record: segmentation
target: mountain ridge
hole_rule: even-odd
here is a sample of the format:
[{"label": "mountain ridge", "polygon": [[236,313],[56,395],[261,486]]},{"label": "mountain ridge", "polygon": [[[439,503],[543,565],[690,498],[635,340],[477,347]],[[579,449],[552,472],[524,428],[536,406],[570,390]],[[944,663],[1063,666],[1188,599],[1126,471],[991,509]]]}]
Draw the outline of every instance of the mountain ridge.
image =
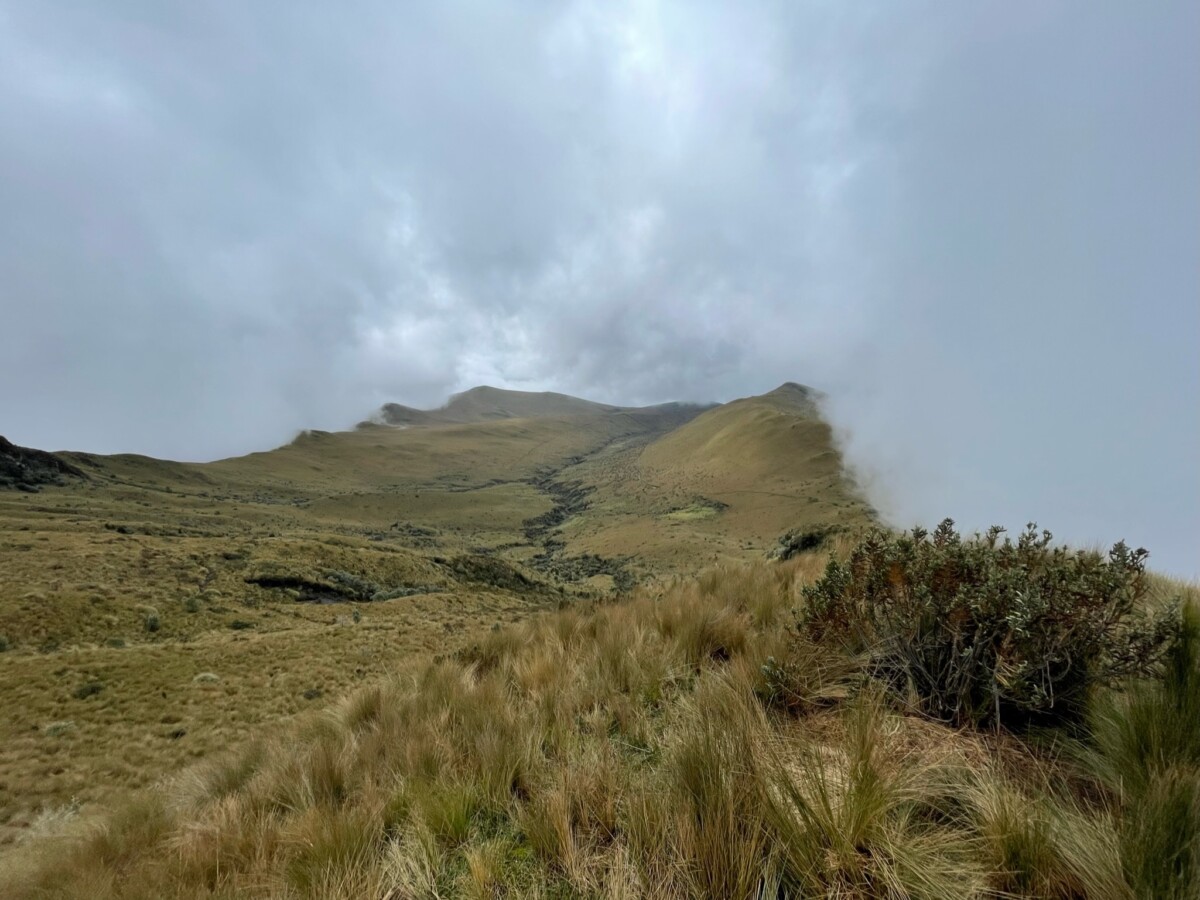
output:
[{"label": "mountain ridge", "polygon": [[465,424],[496,419],[583,415],[623,412],[650,412],[669,409],[708,408],[718,404],[675,401],[638,407],[607,404],[553,391],[530,392],[481,385],[452,395],[441,407],[424,410],[394,402],[386,403],[362,424],[379,424],[397,426],[436,424]]},{"label": "mountain ridge", "polygon": [[[401,427],[369,423],[344,431],[308,431],[277,448],[205,463],[73,452],[32,456],[56,470],[48,482],[0,493],[0,688],[14,713],[0,721],[0,848],[23,833],[44,806],[100,801],[252,736],[265,724],[345,694],[362,679],[387,676],[412,659],[451,652],[485,632],[557,607],[625,594],[636,585],[652,586],[711,567],[763,561],[793,529],[812,535],[849,531],[873,523],[873,512],[843,473],[832,434],[810,388],[787,382],[764,394],[711,405],[676,403],[626,408],[555,394],[480,387],[451,398],[443,409],[400,416]],[[57,479],[58,462],[87,475]]]}]

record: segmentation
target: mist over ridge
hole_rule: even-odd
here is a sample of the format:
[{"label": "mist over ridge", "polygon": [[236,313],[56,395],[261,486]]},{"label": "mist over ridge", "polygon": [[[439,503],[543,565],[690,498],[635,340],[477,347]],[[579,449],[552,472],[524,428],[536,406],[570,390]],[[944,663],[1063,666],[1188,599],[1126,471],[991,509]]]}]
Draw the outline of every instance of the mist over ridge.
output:
[{"label": "mist over ridge", "polygon": [[389,401],[428,409],[475,385],[561,393],[611,405],[727,401],[795,380],[813,386],[872,502],[896,525],[954,516],[965,529],[1038,521],[1072,543],[1129,541],[1152,549],[1152,566],[1194,577],[1200,545],[1200,264],[1200,61],[1191,48],[1200,20],[1196,5],[1172,0],[1144,8],[1055,3],[1027,7],[991,2],[946,11],[921,2],[856,5],[549,3],[509,11],[463,3],[403,7],[368,1],[337,12],[316,4],[215,2],[199,12],[152,5],[0,3],[0,115],[21,125],[0,136],[1,433],[20,445],[203,460],[279,446],[301,429],[346,429]]}]

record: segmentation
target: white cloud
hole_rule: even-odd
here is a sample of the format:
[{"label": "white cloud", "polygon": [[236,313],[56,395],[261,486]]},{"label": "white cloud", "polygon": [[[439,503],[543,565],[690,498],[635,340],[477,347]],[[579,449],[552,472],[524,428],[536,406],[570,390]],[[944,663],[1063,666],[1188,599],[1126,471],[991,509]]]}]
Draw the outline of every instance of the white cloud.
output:
[{"label": "white cloud", "polygon": [[1200,425],[1193,411],[1200,386],[1193,336],[1200,332],[1198,62],[1187,39],[1200,29],[1194,4],[1167,0],[1148,10],[1055,2],[1020,11],[1000,2],[936,9],[924,3],[551,2],[540,5],[218,2],[188,8],[147,2],[52,4],[0,0],[0,114],[11,126],[0,137],[1,432],[27,444],[204,458],[281,443],[299,428],[349,426],[384,399],[430,405],[479,381],[570,391],[614,402],[732,398],[796,379],[825,387],[855,464],[874,475],[877,499],[900,521],[954,513],[971,526],[1038,518],[1080,540],[1130,538],[1179,571],[1191,571],[1200,537]]}]

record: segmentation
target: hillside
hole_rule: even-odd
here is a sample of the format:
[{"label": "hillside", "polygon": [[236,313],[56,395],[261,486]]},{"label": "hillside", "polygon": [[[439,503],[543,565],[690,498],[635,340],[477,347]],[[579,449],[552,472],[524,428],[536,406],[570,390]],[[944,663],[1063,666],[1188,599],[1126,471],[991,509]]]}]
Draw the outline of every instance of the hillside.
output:
[{"label": "hillside", "polygon": [[[1030,741],[1015,733],[950,726],[919,714],[900,697],[889,698],[864,669],[864,658],[837,642],[809,644],[796,634],[795,604],[823,570],[829,551],[816,551],[782,564],[727,566],[613,603],[583,603],[495,631],[450,656],[427,659],[362,689],[321,715],[303,717],[137,796],[121,798],[111,816],[41,824],[60,839],[29,842],[0,867],[13,898],[296,898],[597,897],[734,900],[768,897],[957,898],[1192,898],[1198,880],[1200,820],[1200,608],[1192,591],[1192,622],[1163,677],[1098,695],[1085,746],[1065,730]],[[831,550],[842,556],[853,542],[842,539]]]},{"label": "hillside", "polygon": [[[904,536],[872,529],[873,513],[849,482],[813,391],[788,383],[770,393],[717,406],[606,407],[554,396],[479,390],[454,413],[472,421],[368,422],[347,433],[306,432],[279,449],[206,464],[7,449],[16,477],[0,496],[0,685],[11,712],[0,724],[0,883],[13,898],[268,898],[617,897],[659,900],[775,897],[1192,899],[1200,875],[1200,594],[1144,571],[1144,550],[1068,551],[1032,528],[1014,542],[958,536],[949,524]],[[790,559],[771,560],[785,531],[803,536]]]},{"label": "hillside", "polygon": [[[306,432],[278,449],[204,464],[75,452],[32,456],[48,474],[23,490],[0,490],[0,688],[14,713],[0,722],[0,841],[14,841],[50,810],[97,802],[244,740],[268,723],[322,706],[362,683],[459,646],[482,632],[548,609],[694,571],[707,564],[762,559],[786,530],[801,526],[858,527],[873,514],[844,478],[829,430],[800,389],[784,389],[713,408],[679,404],[624,409],[558,395],[476,389],[454,397],[446,407],[386,424],[387,412],[349,432]],[[746,461],[753,459],[758,485],[745,478]]]}]

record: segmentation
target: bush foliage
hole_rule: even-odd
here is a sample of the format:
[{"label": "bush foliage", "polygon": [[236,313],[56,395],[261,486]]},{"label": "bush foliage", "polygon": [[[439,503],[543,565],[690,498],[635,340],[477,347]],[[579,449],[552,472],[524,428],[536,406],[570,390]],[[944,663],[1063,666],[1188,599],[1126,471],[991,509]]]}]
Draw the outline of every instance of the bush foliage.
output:
[{"label": "bush foliage", "polygon": [[899,535],[877,530],[855,549],[846,563],[831,560],[821,580],[803,590],[807,603],[798,623],[804,640],[840,640],[854,653],[865,655],[869,672],[928,716],[962,726],[1053,724],[1080,718],[1091,685],[1150,673],[1175,630],[1175,610],[1151,617],[1144,611],[1146,551],[1117,543],[1107,555],[1051,546],[1052,535],[1032,524],[1013,542],[996,526],[982,536],[963,539],[948,518],[931,534],[920,527]]}]

